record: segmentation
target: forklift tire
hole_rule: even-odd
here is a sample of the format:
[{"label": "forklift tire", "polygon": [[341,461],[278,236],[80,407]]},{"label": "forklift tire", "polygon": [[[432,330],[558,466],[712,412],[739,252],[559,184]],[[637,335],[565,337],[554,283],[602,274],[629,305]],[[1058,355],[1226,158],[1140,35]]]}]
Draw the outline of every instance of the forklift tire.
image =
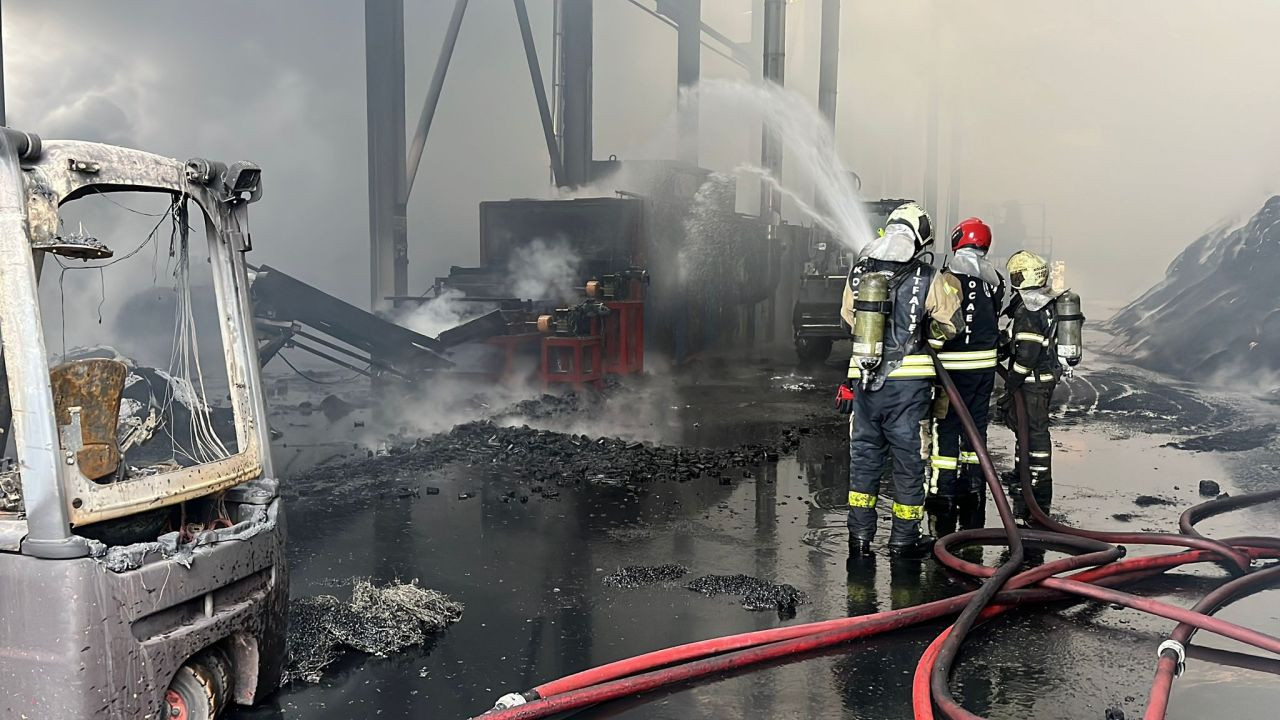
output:
[{"label": "forklift tire", "polygon": [[165,694],[165,703],[164,712],[169,720],[213,720],[219,704],[215,682],[211,672],[196,661],[189,661],[179,668]]},{"label": "forklift tire", "polygon": [[800,361],[804,363],[825,363],[831,353],[833,342],[831,338],[811,338],[801,337],[795,339],[795,350]]},{"label": "forklift tire", "polygon": [[234,679],[232,675],[232,667],[225,653],[219,647],[212,647],[196,655],[194,660],[195,666],[206,668],[213,683],[214,696],[217,702],[213,709],[215,718],[225,712],[227,707],[231,705],[234,688]]}]

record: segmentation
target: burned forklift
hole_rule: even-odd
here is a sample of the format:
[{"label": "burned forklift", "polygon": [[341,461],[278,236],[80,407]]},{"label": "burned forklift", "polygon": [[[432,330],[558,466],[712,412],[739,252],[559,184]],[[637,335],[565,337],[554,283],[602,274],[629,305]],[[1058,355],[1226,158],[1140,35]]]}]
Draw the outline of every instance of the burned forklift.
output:
[{"label": "burned forklift", "polygon": [[[37,136],[0,127],[0,329],[7,380],[4,420],[12,419],[14,462],[0,476],[0,580],[5,591],[0,623],[0,717],[209,720],[234,704],[252,704],[278,688],[283,663],[288,589],[284,547],[284,519],[269,452],[268,427],[254,339],[244,253],[250,249],[247,205],[259,197],[260,170],[250,163],[183,162],[125,148],[77,141],[41,141]],[[133,438],[121,438],[119,426],[123,390],[136,379],[123,362],[102,356],[49,365],[37,287],[46,262],[110,257],[105,244],[60,235],[61,206],[84,197],[123,192],[167,195],[178,270],[186,272],[190,205],[203,216],[235,437],[205,439],[220,449],[182,461],[136,469],[123,459]],[[176,530],[123,544],[102,529],[146,526],[157,515]]]},{"label": "burned forklift", "polygon": [[[810,234],[808,258],[805,263],[792,314],[794,346],[798,359],[805,363],[824,363],[830,355],[834,342],[849,339],[849,330],[842,325],[840,314],[844,286],[850,269],[857,260],[850,249],[826,232],[814,227]],[[890,212],[908,200],[883,199],[864,202],[865,212],[874,232],[881,232]]]}]

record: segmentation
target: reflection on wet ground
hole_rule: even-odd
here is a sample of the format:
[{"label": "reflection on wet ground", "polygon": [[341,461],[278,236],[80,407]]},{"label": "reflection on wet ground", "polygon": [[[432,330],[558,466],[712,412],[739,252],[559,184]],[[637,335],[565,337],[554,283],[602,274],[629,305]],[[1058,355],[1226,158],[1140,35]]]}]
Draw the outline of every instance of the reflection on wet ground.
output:
[{"label": "reflection on wet ground", "polygon": [[[291,575],[295,597],[323,593],[333,579],[367,575],[377,581],[415,579],[466,604],[464,619],[427,646],[388,658],[348,657],[317,685],[293,684],[262,708],[237,712],[235,718],[465,718],[486,709],[502,694],[618,658],[694,639],[912,605],[966,589],[935,563],[891,563],[883,553],[865,566],[847,569],[843,509],[848,469],[844,427],[828,406],[839,368],[797,373],[785,364],[757,361],[737,370],[711,367],[693,384],[646,388],[642,398],[582,417],[539,419],[536,426],[699,446],[731,446],[765,440],[796,424],[806,428],[797,451],[723,484],[715,477],[623,487],[583,483],[548,498],[535,494],[525,503],[510,503],[508,492],[528,489],[518,473],[456,462],[429,474],[393,473],[384,479],[390,488],[439,488],[439,493],[387,492],[344,504],[341,477],[322,493],[297,489],[289,507]],[[976,631],[961,660],[953,687],[968,709],[993,718],[1100,718],[1110,706],[1139,714],[1154,670],[1155,649],[1170,624],[1129,611],[1078,604],[1013,613]],[[1180,508],[1198,502],[1197,480],[1214,477],[1231,494],[1275,483],[1276,454],[1268,446],[1227,456],[1161,447],[1172,438],[1145,430],[1178,428],[1165,405],[1155,401],[1128,424],[1122,412],[1101,425],[1078,416],[1055,435],[1056,514],[1079,525],[1174,529]],[[575,718],[910,718],[909,680],[920,653],[942,626],[935,624],[789,663],[593,709]],[[1170,718],[1263,717],[1280,698],[1274,675],[1193,660],[1177,685]],[[710,597],[684,588],[692,578],[740,574],[794,586],[807,597],[790,621],[771,611],[749,612],[735,595]],[[1213,519],[1202,528],[1212,535],[1272,532],[1280,525],[1280,508],[1271,506]],[[682,579],[620,589],[603,580],[625,566],[664,564],[688,568]],[[1275,631],[1274,595],[1261,594],[1228,609],[1223,616]],[[1151,591],[1186,605],[1206,588],[1202,581],[1150,585]],[[993,428],[993,452],[1002,463],[1010,456],[1008,433]],[[1189,395],[1178,401],[1218,417],[1226,411]],[[1124,376],[1144,394],[1169,397],[1134,374]],[[1134,504],[1140,494],[1170,498],[1175,506]],[[1234,643],[1200,635],[1195,642],[1227,649]],[[353,427],[349,417],[329,429]]]}]

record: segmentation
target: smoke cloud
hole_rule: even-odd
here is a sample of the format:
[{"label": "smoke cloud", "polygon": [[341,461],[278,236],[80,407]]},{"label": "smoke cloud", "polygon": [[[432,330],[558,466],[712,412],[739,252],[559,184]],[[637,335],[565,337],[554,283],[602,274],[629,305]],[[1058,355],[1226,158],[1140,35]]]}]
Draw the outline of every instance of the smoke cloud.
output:
[{"label": "smoke cloud", "polygon": [[579,296],[576,287],[581,287],[584,278],[580,277],[581,259],[564,238],[549,240],[539,238],[513,252],[507,270],[512,275],[511,291],[514,296],[523,299],[569,301]]},{"label": "smoke cloud", "polygon": [[[1004,0],[904,1],[843,3],[835,150],[843,165],[862,176],[864,197],[916,197],[932,211],[939,227],[966,215],[982,215],[996,230],[994,254],[1049,244],[1086,300],[1127,300],[1160,279],[1163,269],[1186,244],[1224,219],[1246,217],[1279,188],[1280,146],[1272,141],[1272,119],[1280,115],[1280,48],[1272,40],[1280,5],[1265,0],[1164,2],[1084,0],[1066,6]],[[250,212],[256,242],[251,261],[275,265],[364,307],[369,302],[363,4],[344,0],[233,1],[199,6],[148,0],[36,2],[17,0],[4,5],[6,85],[10,125],[42,134],[123,143],[181,158],[253,159],[264,167],[265,197]],[[481,200],[549,196],[548,163],[516,23],[509,2],[470,4],[409,206],[410,290],[417,293],[451,266],[478,263],[478,204]],[[675,32],[627,2],[595,4],[594,156],[630,159],[674,156]],[[708,47],[702,54],[703,79],[751,82],[760,69],[755,2],[702,3],[705,22],[744,46],[744,68]],[[414,125],[451,11],[450,3],[406,3],[408,125]],[[703,103],[699,165],[721,173],[759,162],[760,126]],[[786,86],[816,104],[820,2],[787,3]],[[551,3],[529,4],[546,84],[551,88]],[[781,182],[812,205],[813,183],[804,179],[799,149],[785,147]],[[937,195],[925,198],[931,107],[937,102]],[[737,173],[739,212],[755,212],[759,180]],[[784,201],[783,218],[795,223],[805,218],[792,201]],[[67,37],[94,37],[95,43],[65,42]]]}]

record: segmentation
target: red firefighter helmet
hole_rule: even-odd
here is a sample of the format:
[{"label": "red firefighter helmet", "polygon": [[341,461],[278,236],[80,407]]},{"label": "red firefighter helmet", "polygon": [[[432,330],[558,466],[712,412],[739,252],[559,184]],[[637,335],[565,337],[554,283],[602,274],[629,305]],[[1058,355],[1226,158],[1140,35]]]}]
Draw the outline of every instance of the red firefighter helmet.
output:
[{"label": "red firefighter helmet", "polygon": [[990,248],[992,240],[992,233],[990,227],[980,219],[975,217],[971,217],[962,221],[956,226],[951,235],[951,245],[953,251],[966,247],[973,247],[985,251]]}]

